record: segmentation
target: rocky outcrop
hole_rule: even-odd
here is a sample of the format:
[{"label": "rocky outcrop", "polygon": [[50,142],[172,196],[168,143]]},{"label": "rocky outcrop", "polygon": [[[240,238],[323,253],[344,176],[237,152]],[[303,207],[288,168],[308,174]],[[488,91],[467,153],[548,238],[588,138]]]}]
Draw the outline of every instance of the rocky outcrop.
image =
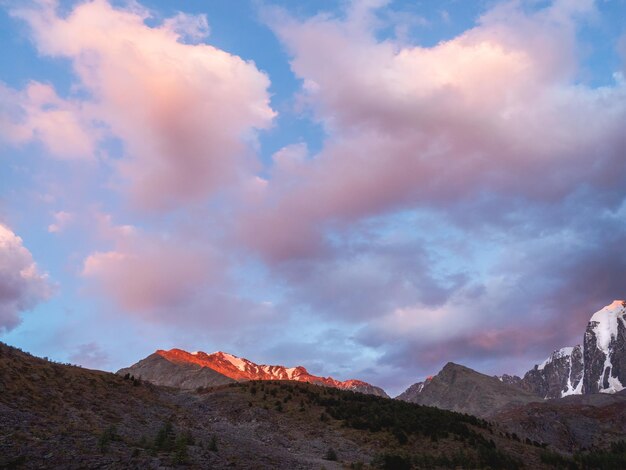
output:
[{"label": "rocky outcrop", "polygon": [[504,374],[500,376],[496,376],[496,378],[507,385],[520,386],[522,380],[519,376],[513,375]]},{"label": "rocky outcrop", "polygon": [[508,407],[520,405],[541,400],[540,398],[517,387],[505,383],[498,378],[479,373],[469,368],[450,362],[435,376],[425,382],[415,384],[397,398],[414,403],[470,414],[481,417],[489,416]]},{"label": "rocky outcrop", "polygon": [[424,387],[433,377],[429,377],[423,382],[418,382],[412,385],[406,390],[401,394],[395,398],[404,401],[417,403],[419,399],[418,396],[423,391]]},{"label": "rocky outcrop", "polygon": [[289,368],[278,365],[260,365],[246,359],[222,352],[217,352],[210,354],[199,351],[195,352],[189,352],[179,349],[158,350],[147,358],[128,368],[122,369],[117,373],[123,375],[127,373],[159,385],[165,385],[188,389],[200,387],[208,387],[238,381],[261,380],[288,380],[309,383],[384,397],[389,396],[380,388],[359,380],[353,380],[339,381],[330,377],[321,377],[310,374],[303,366]]},{"label": "rocky outcrop", "polygon": [[517,385],[526,390],[545,399],[555,398],[582,393],[584,370],[584,365],[582,347],[578,344],[577,346],[563,348],[553,352],[549,358],[526,373],[523,378]]}]

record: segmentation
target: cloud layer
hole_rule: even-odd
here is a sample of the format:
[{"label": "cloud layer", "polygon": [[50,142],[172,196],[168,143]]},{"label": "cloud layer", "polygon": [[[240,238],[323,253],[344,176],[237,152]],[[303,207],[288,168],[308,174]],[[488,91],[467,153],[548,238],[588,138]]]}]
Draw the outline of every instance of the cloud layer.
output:
[{"label": "cloud layer", "polygon": [[[104,0],[85,1],[63,11],[54,1],[40,1],[11,10],[14,17],[24,21],[39,54],[71,65],[68,90],[40,80],[0,86],[0,137],[16,147],[39,141],[41,153],[56,159],[53,171],[30,182],[37,188],[45,177],[68,192],[46,210],[40,225],[72,261],[78,291],[105,301],[108,320],[144,324],[179,342],[173,346],[207,349],[201,342],[278,362],[288,353],[320,373],[339,373],[400,387],[452,360],[492,372],[519,372],[554,349],[578,340],[590,313],[625,294],[621,281],[626,275],[626,164],[626,83],[623,78],[624,60],[599,85],[585,78],[583,60],[591,47],[580,39],[602,12],[594,1],[500,2],[483,12],[468,29],[428,47],[414,39],[395,2],[353,1],[344,10],[297,18],[280,9],[265,8],[266,24],[286,50],[275,70],[261,71],[255,63],[209,44],[210,17],[180,13],[164,19],[135,3],[121,9]],[[302,112],[297,118],[322,129],[322,138],[305,138],[277,128],[268,89],[289,62],[296,94],[273,87],[280,101]],[[45,275],[31,275],[9,310],[3,310],[5,329],[15,325],[21,312],[45,298]],[[96,363],[104,361],[96,345],[107,348],[100,338],[80,338],[81,352]],[[86,179],[75,185],[58,169],[80,164]],[[10,272],[21,272],[33,263],[28,252],[22,252]],[[614,44],[601,46],[624,53],[624,36]],[[426,29],[431,18],[413,22]],[[5,234],[15,247],[22,242]]]}]

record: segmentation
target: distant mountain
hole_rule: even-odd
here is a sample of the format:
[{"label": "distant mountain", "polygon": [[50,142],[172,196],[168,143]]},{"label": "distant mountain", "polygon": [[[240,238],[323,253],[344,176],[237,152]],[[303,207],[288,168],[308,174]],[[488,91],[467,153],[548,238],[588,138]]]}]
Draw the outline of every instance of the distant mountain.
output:
[{"label": "distant mountain", "polygon": [[507,407],[519,405],[542,400],[540,398],[515,386],[507,384],[498,378],[479,373],[469,368],[450,362],[435,376],[425,381],[413,385],[397,398],[409,402],[455,411],[472,414],[481,417],[487,417]]},{"label": "distant mountain", "polygon": [[513,375],[504,374],[500,376],[495,376],[497,379],[506,384],[509,385],[519,386],[522,380],[519,376]]},{"label": "distant mountain", "polygon": [[201,351],[189,352],[179,349],[172,349],[168,351],[159,350],[130,367],[119,370],[118,374],[123,375],[128,374],[149,381],[158,385],[164,385],[187,389],[225,384],[237,381],[262,380],[285,380],[309,383],[384,397],[389,396],[380,388],[359,380],[339,381],[330,377],[321,377],[310,374],[303,366],[288,368],[278,365],[259,365],[247,359],[238,357],[221,351],[210,354]]},{"label": "distant mountain", "polygon": [[574,395],[594,393],[613,393],[623,390],[626,382],[626,301],[616,300],[592,315],[585,332],[582,345],[562,348],[552,353],[549,358],[526,373],[519,385],[526,390],[548,399]]}]

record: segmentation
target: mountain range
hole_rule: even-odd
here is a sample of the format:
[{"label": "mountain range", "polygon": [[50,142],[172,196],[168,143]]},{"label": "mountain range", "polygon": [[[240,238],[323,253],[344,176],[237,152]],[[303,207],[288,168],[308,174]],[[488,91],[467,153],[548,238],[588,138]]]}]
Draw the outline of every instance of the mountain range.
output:
[{"label": "mountain range", "polygon": [[[600,393],[613,393],[621,391],[626,380],[626,301],[616,300],[592,315],[585,330],[581,344],[556,350],[545,360],[535,366],[521,377],[507,374],[496,377],[487,376],[460,365],[449,363],[435,376],[414,384],[396,398],[401,400],[484,416],[496,413],[506,407],[573,395]],[[186,389],[217,386],[236,382],[256,380],[280,380],[302,382],[385,397],[389,395],[381,388],[356,379],[343,381],[311,374],[302,366],[261,365],[244,358],[220,351],[209,354],[201,351],[189,352],[179,349],[159,350],[129,367],[119,370],[117,374],[133,376],[160,385]]]},{"label": "mountain range", "polygon": [[304,367],[300,366],[288,368],[280,365],[259,365],[247,359],[238,357],[221,351],[210,354],[201,351],[189,352],[179,349],[159,350],[130,367],[119,370],[117,374],[124,375],[128,374],[155,384],[186,389],[193,389],[199,387],[206,387],[253,380],[278,380],[302,382],[323,386],[369,394],[384,397],[389,397],[383,389],[359,380],[354,379],[343,381],[339,381],[331,377],[321,377],[310,374]]},{"label": "mountain range", "polygon": [[262,365],[224,352],[187,352],[180,349],[160,350],[115,374],[51,362],[0,343],[0,468],[173,468],[182,464],[192,468],[385,468],[390,469],[471,467],[476,468],[626,468],[626,380],[626,301],[616,301],[592,315],[580,345],[559,349],[521,377],[512,375],[490,376],[450,362],[437,374],[413,385],[395,399],[390,399],[382,389],[361,381],[314,376],[301,366]]}]

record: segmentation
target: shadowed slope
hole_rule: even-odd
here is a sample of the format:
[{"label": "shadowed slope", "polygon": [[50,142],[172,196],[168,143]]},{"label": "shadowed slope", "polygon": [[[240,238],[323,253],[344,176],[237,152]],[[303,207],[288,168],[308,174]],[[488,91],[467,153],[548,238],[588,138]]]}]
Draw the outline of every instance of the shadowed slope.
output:
[{"label": "shadowed slope", "polygon": [[212,369],[193,362],[178,361],[173,358],[164,357],[163,355],[156,352],[128,368],[124,368],[118,371],[118,375],[123,375],[128,374],[155,384],[185,389],[194,389],[200,387],[210,387],[236,382],[233,378],[228,377]]},{"label": "shadowed slope", "polygon": [[504,383],[498,379],[475,371],[469,368],[449,362],[437,375],[422,384],[415,384],[397,398],[411,402],[471,414],[482,417],[487,417],[509,406],[513,406],[542,400],[541,398],[514,386]]}]

